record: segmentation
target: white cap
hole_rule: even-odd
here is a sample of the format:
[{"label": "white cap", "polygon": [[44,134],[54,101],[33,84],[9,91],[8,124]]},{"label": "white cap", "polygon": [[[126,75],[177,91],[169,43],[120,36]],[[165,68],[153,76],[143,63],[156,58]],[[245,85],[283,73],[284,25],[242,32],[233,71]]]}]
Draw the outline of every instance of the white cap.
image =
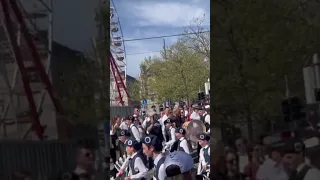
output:
[{"label": "white cap", "polygon": [[194,163],[193,159],[190,154],[185,153],[187,152],[179,151],[175,151],[173,152],[168,154],[165,159],[164,165],[165,169],[171,165],[176,165],[180,167],[181,174],[187,172],[193,168],[194,167]]},{"label": "white cap", "polygon": [[209,109],[210,107],[210,105],[205,105],[205,109]]}]

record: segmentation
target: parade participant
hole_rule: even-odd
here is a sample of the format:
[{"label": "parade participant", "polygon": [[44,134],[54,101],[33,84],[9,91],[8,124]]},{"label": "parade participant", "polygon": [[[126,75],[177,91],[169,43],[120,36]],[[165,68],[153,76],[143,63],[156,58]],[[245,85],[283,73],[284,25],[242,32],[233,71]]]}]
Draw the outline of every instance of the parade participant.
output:
[{"label": "parade participant", "polygon": [[172,117],[164,121],[164,123],[166,127],[166,131],[169,137],[169,141],[165,143],[165,146],[170,149],[170,148],[174,143],[176,141],[175,130],[173,123],[174,125],[174,117],[173,119]]},{"label": "parade participant", "polygon": [[142,149],[141,147],[141,143],[137,141],[133,138],[131,138],[126,141],[126,151],[129,156],[130,156],[129,163],[129,176],[128,176],[123,179],[128,180],[135,180],[133,179],[141,180],[145,180],[146,175],[148,170],[144,162],[143,161],[143,157],[142,153],[138,153],[138,151]]},{"label": "parade participant", "polygon": [[267,148],[267,158],[265,158],[264,162],[260,165],[258,170],[256,174],[256,179],[259,180],[271,180],[275,179],[280,180],[288,180],[289,178],[283,166],[282,161],[283,155],[282,157],[283,142],[274,142],[276,143],[269,144]]},{"label": "parade participant", "polygon": [[128,116],[130,117],[126,118],[126,123],[128,127],[128,130],[132,137],[133,137],[137,140],[136,141],[140,142],[141,136],[138,128],[135,124],[134,126],[134,122],[135,118],[132,116]]},{"label": "parade participant", "polygon": [[119,147],[120,153],[120,157],[122,157],[125,152],[125,148],[124,144],[127,139],[131,136],[129,132],[126,130],[121,130],[118,132],[119,142],[120,140]]},{"label": "parade participant", "polygon": [[[119,152],[124,151],[124,153],[126,153],[125,146],[125,141],[126,143],[127,139],[129,139],[131,135],[130,134],[127,130],[121,130],[119,133],[119,141],[121,142],[120,145],[120,149],[121,151]],[[128,165],[130,157],[127,154],[127,157],[124,162],[120,168],[120,169],[117,175],[118,177],[122,175],[127,167],[128,167]],[[123,156],[121,155],[120,155],[121,157]]]},{"label": "parade participant", "polygon": [[171,153],[170,153],[166,156],[164,164],[165,171],[166,177],[167,175],[167,180],[175,179],[190,180],[195,180],[195,177],[193,173],[194,162],[190,154],[188,154],[182,151],[176,151]]},{"label": "parade participant", "polygon": [[171,152],[176,151],[183,151],[189,154],[190,154],[190,150],[187,140],[185,138],[186,130],[182,128],[177,128],[175,134],[175,135],[177,138],[178,139],[172,147],[171,150]]},{"label": "parade participant", "polygon": [[209,115],[210,111],[210,105],[205,105],[204,113],[201,115],[201,119],[204,123],[206,127],[206,130],[209,134],[210,132],[210,113]]},{"label": "parade participant", "polygon": [[305,155],[304,150],[305,152],[305,146],[303,142],[299,139],[292,138],[287,140],[283,142],[284,144],[283,150],[284,156],[282,161],[284,166],[290,170],[290,179],[295,180],[319,180],[320,176],[320,170],[316,168],[309,165],[305,162]]},{"label": "parade participant", "polygon": [[163,180],[166,178],[164,166],[165,156],[164,157],[161,153],[163,147],[162,146],[162,140],[157,137],[153,135],[148,135],[143,139],[142,143],[143,142],[142,146],[144,154],[148,155],[146,156],[152,158],[154,162],[155,171],[154,178],[157,180]]},{"label": "parade participant", "polygon": [[154,112],[151,112],[149,115],[150,123],[147,127],[146,130],[146,134],[151,134],[157,136],[161,141],[162,143],[164,140],[162,133],[162,128],[160,123],[156,120],[157,116]]},{"label": "parade participant", "polygon": [[191,113],[190,118],[192,120],[200,120],[199,108],[200,110],[201,108],[197,105],[193,105],[192,109],[193,107],[193,112]]},{"label": "parade participant", "polygon": [[200,149],[199,158],[199,165],[197,171],[197,175],[202,175],[203,173],[207,173],[205,172],[210,169],[210,145],[209,147],[210,136],[208,134],[202,133],[198,136],[199,141],[199,145],[203,148]]},{"label": "parade participant", "polygon": [[168,142],[169,141],[169,137],[167,136],[165,123],[164,122],[170,117],[168,117],[170,112],[170,108],[168,107],[167,106],[163,112],[162,111],[162,116],[159,120],[159,121],[162,126],[162,131],[164,138],[165,142]]}]

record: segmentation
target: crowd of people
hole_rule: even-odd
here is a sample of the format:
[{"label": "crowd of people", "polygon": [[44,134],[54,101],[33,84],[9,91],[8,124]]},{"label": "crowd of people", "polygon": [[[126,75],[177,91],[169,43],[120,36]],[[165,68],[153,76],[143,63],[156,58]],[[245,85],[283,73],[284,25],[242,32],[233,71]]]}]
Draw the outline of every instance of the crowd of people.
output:
[{"label": "crowd of people", "polygon": [[260,141],[250,146],[243,137],[236,140],[233,146],[225,145],[221,142],[217,143],[212,151],[211,162],[211,171],[212,179],[231,180],[245,179],[246,180],[320,180],[320,170],[311,163],[309,154],[306,148],[306,142],[294,136],[274,141],[269,141],[267,137],[260,138]]},{"label": "crowd of people", "polygon": [[[110,133],[112,138],[111,145],[111,163],[117,166],[116,162],[123,157],[125,158],[119,167],[114,169],[114,178],[120,178],[128,180],[133,179],[157,179],[161,180],[168,179],[179,176],[190,179],[209,179],[210,165],[210,149],[209,145],[210,141],[209,128],[210,120],[209,109],[209,105],[203,106],[193,105],[191,109],[184,107],[180,107],[177,105],[173,108],[166,107],[159,115],[153,110],[149,111],[145,117],[140,117],[137,109],[134,114],[121,118],[116,116],[111,123],[111,128]],[[197,121],[203,124],[204,130],[197,133],[196,136],[197,142],[190,142],[190,139],[186,137],[188,130],[187,124],[192,121]]]}]

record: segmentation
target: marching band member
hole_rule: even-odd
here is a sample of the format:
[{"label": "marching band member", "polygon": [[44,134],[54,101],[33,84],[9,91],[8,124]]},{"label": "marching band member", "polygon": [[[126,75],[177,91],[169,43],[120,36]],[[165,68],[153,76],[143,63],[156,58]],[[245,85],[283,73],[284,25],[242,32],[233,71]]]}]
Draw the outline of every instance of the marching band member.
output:
[{"label": "marching band member", "polygon": [[176,151],[171,153],[170,153],[166,156],[164,164],[165,171],[166,177],[167,175],[167,180],[176,179],[191,180],[195,180],[195,177],[193,173],[192,172],[194,166],[194,162],[190,154],[188,154],[182,151]]},{"label": "marching band member", "polygon": [[[125,149],[125,142],[128,141],[126,140],[130,138],[130,133],[126,130],[121,130],[119,133],[119,141],[122,143],[124,143],[120,145],[120,149],[123,149],[121,148]],[[130,157],[128,155],[126,159],[127,160],[125,160],[120,169],[117,175],[118,177],[121,176],[122,176],[122,175],[127,167],[128,167]]]},{"label": "marching band member", "polygon": [[130,117],[126,118],[126,123],[128,127],[128,130],[133,138],[135,138],[136,141],[140,142],[141,136],[141,135],[137,126],[135,125],[134,124],[134,119],[136,119],[132,116],[128,116]]},{"label": "marching band member", "polygon": [[210,169],[210,147],[209,145],[210,137],[209,135],[205,133],[201,133],[198,138],[199,138],[199,143],[202,148],[201,149],[199,155],[199,163],[197,173],[197,175],[201,175],[209,169]]},{"label": "marching band member", "polygon": [[176,136],[178,140],[176,141],[177,145],[175,149],[173,150],[182,151],[183,151],[189,154],[190,154],[190,148],[189,148],[187,140],[185,138],[186,130],[182,128],[177,128],[175,133],[175,137]]},{"label": "marching band member", "polygon": [[175,128],[173,127],[174,119],[171,117],[164,121],[165,127],[166,125],[167,132],[169,136],[169,141],[165,143],[165,145],[168,149],[169,148],[173,145],[176,140],[175,132]]},{"label": "marching band member", "polygon": [[128,180],[145,180],[148,170],[144,162],[143,161],[144,158],[142,153],[137,152],[140,150],[141,150],[141,143],[132,138],[131,138],[126,141],[126,151],[129,156],[130,154],[129,165],[129,176],[128,176],[123,179]]},{"label": "marching band member", "polygon": [[162,143],[161,139],[156,136],[152,135],[148,135],[143,139],[142,143],[143,142],[142,146],[144,154],[148,156],[146,157],[151,157],[154,161],[155,172],[154,177],[157,180],[163,180],[166,178],[164,166],[165,156],[164,157],[161,153],[163,146],[162,148]]}]

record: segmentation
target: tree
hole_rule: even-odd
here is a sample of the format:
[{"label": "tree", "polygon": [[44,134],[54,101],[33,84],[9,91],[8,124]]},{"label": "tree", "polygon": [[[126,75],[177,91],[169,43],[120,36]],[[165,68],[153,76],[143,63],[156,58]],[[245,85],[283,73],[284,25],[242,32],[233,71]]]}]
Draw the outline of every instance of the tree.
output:
[{"label": "tree", "polygon": [[148,85],[157,97],[155,98],[161,101],[168,99],[171,99],[172,101],[185,100],[189,101],[197,96],[197,93],[207,79],[209,75],[209,71],[206,67],[206,63],[204,61],[204,56],[194,51],[189,48],[180,40],[179,41],[167,49],[162,52],[162,58],[153,58],[150,65],[148,69],[149,76],[148,81]]},{"label": "tree", "polygon": [[130,84],[128,84],[128,88],[130,96],[130,100],[133,101],[141,102],[142,98],[141,100],[141,82],[139,81],[135,81],[137,82],[134,82]]},{"label": "tree", "polygon": [[77,58],[74,62],[79,61],[72,66],[73,70],[66,71],[62,74],[60,83],[59,87],[63,88],[59,90],[59,95],[61,98],[67,118],[73,124],[88,124],[95,125],[100,121],[97,116],[97,104],[95,98],[96,91],[98,86],[99,86],[98,82],[97,73],[95,73],[97,68],[95,62],[87,59],[81,58]]},{"label": "tree", "polygon": [[211,81],[215,83],[211,91],[215,94],[213,104],[215,112],[224,120],[231,119],[243,119],[247,121],[249,139],[252,140],[253,136],[252,122],[255,120],[264,120],[275,113],[279,113],[279,104],[284,95],[284,76],[287,74],[289,78],[290,86],[293,87],[296,93],[301,93],[303,85],[302,79],[301,70],[309,56],[316,52],[320,44],[314,39],[319,39],[319,28],[315,25],[310,23],[300,9],[300,1],[276,1],[224,0],[226,1],[214,0],[212,5],[213,9],[210,18],[214,27],[213,32],[214,36],[212,42],[213,53],[215,57]]},{"label": "tree", "polygon": [[209,29],[204,27],[203,24],[203,23],[205,19],[205,15],[204,14],[203,18],[198,18],[191,22],[190,26],[185,30],[188,35],[181,38],[186,46],[198,53],[201,54],[210,61],[210,31]]}]

